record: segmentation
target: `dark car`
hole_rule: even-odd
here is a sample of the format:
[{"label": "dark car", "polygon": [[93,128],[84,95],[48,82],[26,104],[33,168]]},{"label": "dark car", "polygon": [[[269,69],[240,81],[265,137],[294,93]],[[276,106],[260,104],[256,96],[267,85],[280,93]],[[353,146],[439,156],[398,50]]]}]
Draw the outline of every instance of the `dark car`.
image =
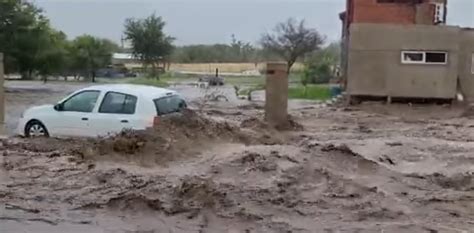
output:
[{"label": "dark car", "polygon": [[224,85],[224,78],[220,77],[215,77],[216,76],[212,77],[208,77],[200,78],[199,81],[202,82],[208,82],[209,86],[220,86]]}]

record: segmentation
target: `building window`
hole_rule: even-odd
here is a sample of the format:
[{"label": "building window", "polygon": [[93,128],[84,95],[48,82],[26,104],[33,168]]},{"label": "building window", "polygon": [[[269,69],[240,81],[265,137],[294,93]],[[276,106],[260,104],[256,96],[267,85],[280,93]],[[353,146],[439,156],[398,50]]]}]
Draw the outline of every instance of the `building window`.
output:
[{"label": "building window", "polygon": [[427,52],[425,53],[426,57],[426,63],[439,64],[446,64],[447,62],[447,53],[445,52]]},{"label": "building window", "polygon": [[422,52],[413,52],[406,51],[402,52],[402,63],[423,63],[424,57],[424,53]]},{"label": "building window", "polygon": [[401,60],[402,64],[447,64],[448,53],[447,52],[427,51],[402,51],[401,56]]}]

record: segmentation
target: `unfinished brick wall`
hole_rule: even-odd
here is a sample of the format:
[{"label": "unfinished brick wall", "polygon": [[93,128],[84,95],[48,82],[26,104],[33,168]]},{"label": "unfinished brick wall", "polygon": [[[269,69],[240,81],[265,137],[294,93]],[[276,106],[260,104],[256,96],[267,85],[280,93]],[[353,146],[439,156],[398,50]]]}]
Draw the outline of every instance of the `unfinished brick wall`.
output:
[{"label": "unfinished brick wall", "polygon": [[398,2],[388,3],[382,3],[375,0],[347,0],[347,6],[345,23],[347,27],[352,23],[375,23],[398,24],[433,24],[434,10],[434,5],[429,3],[439,2],[437,3],[446,3],[446,0],[422,0],[418,1],[400,0]]},{"label": "unfinished brick wall", "polygon": [[414,24],[416,17],[416,9],[413,4],[387,3],[377,3],[376,0],[355,0],[354,8],[353,23],[383,23],[406,24]]}]

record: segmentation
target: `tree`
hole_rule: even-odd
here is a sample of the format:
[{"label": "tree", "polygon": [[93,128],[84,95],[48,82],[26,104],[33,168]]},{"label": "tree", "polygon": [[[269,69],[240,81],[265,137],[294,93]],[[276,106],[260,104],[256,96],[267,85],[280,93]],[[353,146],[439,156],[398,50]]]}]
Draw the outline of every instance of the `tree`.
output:
[{"label": "tree", "polygon": [[306,28],[304,20],[298,22],[298,21],[290,17],[286,22],[280,23],[275,27],[273,34],[267,33],[262,36],[261,41],[263,48],[279,56],[287,62],[288,68],[288,73],[295,62],[306,54],[318,49],[323,43],[323,38],[316,29]]},{"label": "tree", "polygon": [[19,72],[24,79],[31,79],[37,74],[42,75],[45,81],[48,75],[58,75],[68,73],[70,69],[76,71],[83,71],[92,77],[93,82],[95,77],[95,70],[100,67],[104,67],[110,63],[112,52],[118,49],[118,45],[108,40],[86,36],[78,38],[72,42],[67,41],[66,35],[59,31],[55,30],[51,27],[48,19],[43,15],[42,10],[36,7],[31,1],[23,0],[0,0],[0,52],[3,52],[5,56],[5,69],[7,73],[12,72]]},{"label": "tree", "polygon": [[303,85],[305,86],[310,83],[315,84],[319,84],[328,83],[333,76],[332,67],[331,65],[325,62],[321,62],[323,63],[309,63],[305,64],[305,67],[303,71],[303,76],[301,80]]},{"label": "tree", "polygon": [[257,62],[259,57],[262,56],[262,51],[256,48],[249,43],[246,43],[241,41],[233,40],[232,44],[223,44],[201,45],[190,45],[177,47],[174,51],[172,55],[172,59],[174,62],[187,63],[197,63],[220,62]]},{"label": "tree", "polygon": [[6,71],[16,69],[16,59],[11,55],[15,49],[14,43],[16,42],[15,38],[17,37],[19,33],[25,32],[35,23],[37,11],[31,4],[25,2],[21,2],[17,0],[5,0],[0,2],[0,52],[3,52],[5,56],[6,68],[5,66]]},{"label": "tree", "polygon": [[339,66],[340,60],[340,46],[338,42],[333,42],[324,48],[320,50],[316,51],[309,56],[305,62],[305,66],[302,79],[301,80],[303,85],[310,83],[317,83],[315,84],[324,83],[328,83],[330,79],[334,77],[334,70]]},{"label": "tree", "polygon": [[46,38],[44,38],[45,42],[43,44],[44,47],[38,55],[36,61],[37,64],[35,66],[41,76],[42,75],[45,82],[47,81],[47,76],[52,74],[55,75],[64,75],[67,73],[68,65],[68,51],[67,49],[68,45],[67,36],[62,32],[51,29],[48,33]]},{"label": "tree", "polygon": [[310,55],[307,61],[309,63],[326,63],[332,66],[336,66],[340,64],[341,49],[340,44],[339,42],[334,42],[332,43],[331,43],[327,46],[321,49],[316,51]]},{"label": "tree", "polygon": [[167,35],[163,32],[163,30],[166,24],[162,18],[154,14],[144,19],[136,19],[130,18],[125,21],[125,39],[130,41],[134,56],[141,60],[145,66],[151,65],[152,69],[152,76],[158,78],[156,71],[156,67],[159,62],[169,58],[173,50],[173,44],[174,38]]},{"label": "tree", "polygon": [[31,78],[32,74],[36,67],[39,54],[43,52],[46,39],[50,28],[48,20],[43,16],[42,11],[30,2],[21,0],[4,0],[0,2],[0,51],[5,54],[5,63],[7,72],[17,71],[21,73],[24,78]]},{"label": "tree", "polygon": [[72,43],[72,47],[68,48],[71,54],[72,60],[72,67],[81,71],[95,83],[96,73],[97,69],[105,67],[111,63],[112,54],[115,48],[119,46],[110,41],[111,40],[97,38],[89,35],[84,35],[76,38]]}]

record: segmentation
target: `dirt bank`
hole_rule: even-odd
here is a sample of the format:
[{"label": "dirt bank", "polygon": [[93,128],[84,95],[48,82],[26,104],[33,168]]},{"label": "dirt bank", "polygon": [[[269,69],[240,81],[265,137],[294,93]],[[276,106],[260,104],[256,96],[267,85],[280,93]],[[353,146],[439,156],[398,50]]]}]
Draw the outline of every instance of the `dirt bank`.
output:
[{"label": "dirt bank", "polygon": [[[16,232],[20,229],[27,232],[279,232],[470,232],[474,225],[474,188],[472,168],[474,157],[471,152],[474,146],[474,122],[466,118],[432,119],[428,117],[418,121],[394,114],[383,114],[363,108],[339,109],[303,109],[292,113],[294,121],[303,126],[297,130],[283,132],[267,129],[257,118],[262,115],[226,114],[237,110],[223,110],[216,119],[194,115],[162,122],[160,130],[137,133],[125,133],[109,139],[91,140],[63,140],[53,139],[33,141],[9,140],[2,142],[2,181],[0,187],[0,201],[6,205],[0,220],[6,232]],[[273,139],[273,143],[269,143],[261,138]]]}]

